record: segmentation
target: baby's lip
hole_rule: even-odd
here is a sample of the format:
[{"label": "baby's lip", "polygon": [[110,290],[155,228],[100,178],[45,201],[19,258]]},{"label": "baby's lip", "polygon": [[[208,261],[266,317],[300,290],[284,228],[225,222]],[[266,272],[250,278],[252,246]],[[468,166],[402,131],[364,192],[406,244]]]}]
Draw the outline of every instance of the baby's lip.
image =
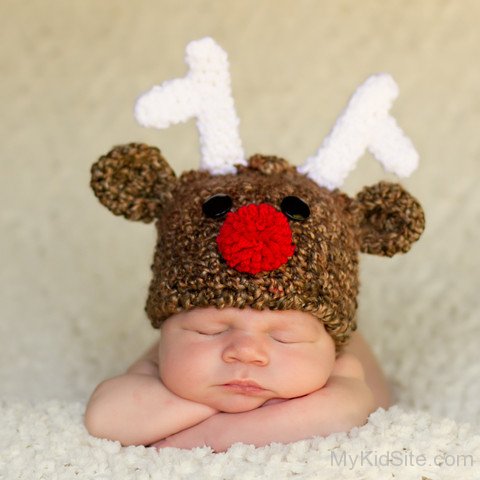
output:
[{"label": "baby's lip", "polygon": [[260,385],[256,382],[252,380],[244,379],[237,379],[227,382],[221,386],[228,391],[245,395],[254,395],[263,394],[266,390]]},{"label": "baby's lip", "polygon": [[263,387],[256,382],[252,380],[246,379],[237,379],[226,382],[224,385],[234,385],[244,387],[249,387],[263,389]]}]

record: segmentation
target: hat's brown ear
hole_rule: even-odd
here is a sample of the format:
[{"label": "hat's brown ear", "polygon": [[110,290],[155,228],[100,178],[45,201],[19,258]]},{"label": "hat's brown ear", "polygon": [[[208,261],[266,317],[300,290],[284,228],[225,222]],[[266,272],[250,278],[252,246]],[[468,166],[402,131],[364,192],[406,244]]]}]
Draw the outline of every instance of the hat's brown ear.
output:
[{"label": "hat's brown ear", "polygon": [[148,223],[158,216],[160,210],[164,204],[172,199],[171,193],[177,182],[177,179],[174,172],[162,155],[158,148],[142,144],[131,143],[126,145],[116,146],[107,154],[101,157],[91,168],[91,180],[90,184],[99,201],[116,215],[121,215],[130,220]]},{"label": "hat's brown ear", "polygon": [[350,207],[356,219],[358,228],[360,248],[361,252],[391,257],[400,252],[407,252],[411,246],[422,234],[425,224],[424,212],[418,201],[397,183],[380,182],[372,186],[366,187],[355,197]]}]

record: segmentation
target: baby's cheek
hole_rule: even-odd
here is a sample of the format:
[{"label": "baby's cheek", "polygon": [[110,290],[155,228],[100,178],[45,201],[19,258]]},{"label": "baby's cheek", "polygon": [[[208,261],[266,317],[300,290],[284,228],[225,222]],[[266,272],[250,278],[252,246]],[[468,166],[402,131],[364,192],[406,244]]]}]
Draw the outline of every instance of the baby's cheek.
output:
[{"label": "baby's cheek", "polygon": [[284,365],[278,369],[283,372],[283,390],[287,393],[289,398],[305,395],[322,388],[326,383],[332,371],[334,362],[334,357],[330,358],[330,355],[319,355],[314,351],[312,352],[307,349],[304,351],[299,351],[284,355],[283,359]]},{"label": "baby's cheek", "polygon": [[175,393],[175,390],[180,387],[181,388],[184,381],[186,372],[184,366],[179,358],[175,355],[163,355],[165,356],[160,356],[159,367],[160,378],[166,387]]},{"label": "baby's cheek", "polygon": [[165,386],[171,391],[177,395],[193,401],[197,400],[196,391],[203,384],[202,377],[208,370],[205,362],[195,349],[191,349],[187,352],[181,349],[177,352],[168,351],[168,354],[160,355],[160,377]]},{"label": "baby's cheek", "polygon": [[163,372],[161,371],[160,377],[162,381],[166,388],[176,395],[182,398],[193,401],[197,400],[194,389],[193,388],[196,384],[196,382],[184,375],[184,372],[173,369],[169,369],[168,365]]}]

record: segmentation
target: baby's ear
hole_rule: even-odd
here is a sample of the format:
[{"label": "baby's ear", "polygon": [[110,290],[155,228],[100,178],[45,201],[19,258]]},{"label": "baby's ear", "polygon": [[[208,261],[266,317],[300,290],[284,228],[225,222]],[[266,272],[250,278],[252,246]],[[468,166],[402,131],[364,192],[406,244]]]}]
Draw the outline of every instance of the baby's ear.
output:
[{"label": "baby's ear", "polygon": [[425,224],[424,212],[418,201],[398,184],[386,182],[380,182],[372,186],[366,187],[355,197],[350,207],[357,224],[360,247],[361,252],[391,257],[400,252],[407,252],[411,246],[422,234]]},{"label": "baby's ear", "polygon": [[110,152],[100,158],[91,168],[91,180],[90,184],[99,201],[116,215],[121,215],[130,220],[148,223],[158,216],[159,212],[163,205],[172,199],[171,193],[177,182],[177,179],[174,172],[162,155],[158,148],[142,144],[131,143],[114,147]]}]

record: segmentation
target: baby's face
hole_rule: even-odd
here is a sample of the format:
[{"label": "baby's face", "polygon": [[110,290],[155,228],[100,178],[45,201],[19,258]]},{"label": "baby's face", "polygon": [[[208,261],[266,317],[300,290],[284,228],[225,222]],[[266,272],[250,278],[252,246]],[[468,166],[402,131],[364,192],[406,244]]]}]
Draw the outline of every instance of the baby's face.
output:
[{"label": "baby's face", "polygon": [[308,394],[324,386],[333,368],[335,360],[335,348],[333,340],[326,332],[323,324],[310,314],[293,310],[283,311],[208,307],[195,309],[170,316],[162,325],[159,356],[161,378],[167,388],[179,396],[227,412],[241,412],[257,408],[271,398],[292,398]]}]

